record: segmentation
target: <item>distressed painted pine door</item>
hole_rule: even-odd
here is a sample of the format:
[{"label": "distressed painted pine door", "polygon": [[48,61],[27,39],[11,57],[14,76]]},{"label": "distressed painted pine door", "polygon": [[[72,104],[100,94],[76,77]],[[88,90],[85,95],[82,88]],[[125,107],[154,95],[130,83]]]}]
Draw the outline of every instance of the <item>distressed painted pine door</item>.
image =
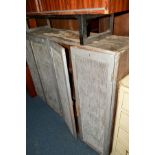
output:
[{"label": "distressed painted pine door", "polygon": [[101,154],[105,155],[109,155],[110,135],[111,129],[110,122],[112,115],[111,110],[111,106],[112,102],[111,100],[113,85],[112,78],[114,67],[114,55],[107,54],[102,52],[98,52],[87,50],[81,48],[75,47],[71,48],[73,71],[74,81],[75,85],[76,101],[76,105],[79,112],[78,116],[78,120],[80,128],[80,133],[82,140],[99,152]]},{"label": "distressed painted pine door", "polygon": [[56,78],[57,80],[59,96],[60,96],[60,100],[62,108],[63,115],[64,119],[72,134],[76,137],[76,133],[75,122],[73,108],[73,104],[71,96],[71,92],[69,78],[67,64],[65,50],[63,47],[52,41],[49,41],[50,52],[51,56],[53,59],[54,66]]},{"label": "distressed painted pine door", "polygon": [[38,70],[34,57],[30,41],[29,40],[28,38],[26,41],[26,59],[29,66],[33,82],[34,82],[34,84],[37,95],[43,99],[44,102],[45,100],[46,102],[44,93],[40,78],[38,71]]},{"label": "distressed painted pine door", "polygon": [[48,42],[47,39],[46,39],[39,37],[31,37],[30,39],[32,48],[33,50],[34,55],[38,70],[41,80],[41,81],[45,95],[47,103],[51,108],[61,115],[61,106],[59,97],[58,93],[56,77],[55,75],[53,61],[52,63],[52,58],[49,52]]},{"label": "distressed painted pine door", "polygon": [[32,48],[32,49],[36,63],[40,77],[44,92],[46,99],[48,105],[58,113],[63,116],[64,119],[71,133],[76,137],[75,118],[74,120],[73,104],[71,96],[71,93],[69,79],[67,64],[66,60],[65,49],[61,46],[54,42],[40,36],[29,36],[30,40]]}]

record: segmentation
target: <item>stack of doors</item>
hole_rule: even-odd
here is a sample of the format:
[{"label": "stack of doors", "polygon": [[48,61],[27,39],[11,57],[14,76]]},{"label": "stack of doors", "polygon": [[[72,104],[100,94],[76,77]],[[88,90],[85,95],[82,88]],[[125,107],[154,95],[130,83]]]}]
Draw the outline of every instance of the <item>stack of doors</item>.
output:
[{"label": "stack of doors", "polygon": [[28,37],[27,35],[27,61],[30,67],[30,71],[35,72],[35,75],[32,74],[32,78],[34,79],[37,88],[36,91],[37,91],[39,96],[41,96],[44,101],[46,101],[49,106],[58,113],[63,116],[71,132],[75,137],[76,135],[75,124],[73,110],[73,106],[70,89],[69,79],[67,66],[65,52],[64,48],[63,48],[57,44],[45,38],[38,36],[33,36],[29,35]]},{"label": "stack of doors", "polygon": [[[81,139],[101,154],[109,155],[110,151],[110,146],[112,134],[112,130],[116,96],[117,84],[121,78],[128,74],[128,51],[129,53],[128,44],[128,37],[110,36],[97,40],[86,46],[75,45],[70,48],[75,90],[75,96],[76,114],[74,113],[73,106],[73,102],[71,92],[65,49],[48,36],[47,37],[42,29],[43,32],[27,33],[27,61],[29,65],[34,83],[38,94],[42,99],[46,101],[48,105],[63,117],[72,134],[76,137],[77,133],[75,125],[75,115],[77,115],[78,119],[79,134]],[[61,42],[61,37],[59,41]]]}]

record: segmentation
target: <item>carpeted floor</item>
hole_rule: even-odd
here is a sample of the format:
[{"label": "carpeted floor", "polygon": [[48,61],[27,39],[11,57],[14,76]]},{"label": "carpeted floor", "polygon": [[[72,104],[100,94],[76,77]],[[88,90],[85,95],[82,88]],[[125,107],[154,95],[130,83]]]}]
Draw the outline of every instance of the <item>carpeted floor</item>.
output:
[{"label": "carpeted floor", "polygon": [[27,131],[26,135],[27,139],[26,144],[27,151],[27,155],[98,155],[97,153],[88,146],[82,142],[78,139],[75,139],[70,133],[65,123],[61,117],[57,114],[45,103],[38,97],[32,98],[28,95],[26,97],[27,107],[26,111],[27,109],[26,123],[27,123],[26,127]]}]

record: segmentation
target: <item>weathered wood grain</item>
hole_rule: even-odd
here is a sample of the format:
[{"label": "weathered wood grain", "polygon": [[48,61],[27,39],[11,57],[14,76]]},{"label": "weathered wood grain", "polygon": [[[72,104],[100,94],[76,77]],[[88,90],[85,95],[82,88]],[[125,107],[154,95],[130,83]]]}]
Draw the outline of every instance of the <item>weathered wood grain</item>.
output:
[{"label": "weathered wood grain", "polygon": [[41,28],[36,28],[27,32],[28,38],[29,38],[31,43],[32,49],[37,66],[43,87],[47,102],[50,106],[53,109],[58,113],[62,115],[72,134],[76,137],[76,130],[74,116],[73,108],[73,104],[71,94],[69,79],[67,64],[66,58],[65,51],[63,47],[50,40],[47,40],[48,37],[46,36],[43,37],[43,33],[45,29],[49,31],[48,27],[39,27]]},{"label": "weathered wood grain", "polygon": [[[34,35],[32,34],[36,35],[37,34],[49,39],[61,44],[68,45],[79,45],[79,32],[77,31],[68,30],[60,29],[51,28],[45,27],[41,27],[43,28],[38,28],[35,30],[33,30],[31,34]],[[111,44],[110,41],[107,45],[108,37],[104,37],[100,35],[97,37],[96,37],[95,41],[91,41],[89,44],[84,46],[85,47],[91,46],[93,49],[93,47],[97,49],[95,50],[100,50],[105,49],[105,46],[110,52],[110,50],[112,51],[118,47],[120,46],[124,47],[122,46],[128,45],[128,37],[123,37],[123,39],[120,35],[120,37],[114,35],[110,38],[111,40]],[[96,33],[90,33],[90,37],[92,37],[96,35]],[[123,42],[121,41],[124,40]]]},{"label": "weathered wood grain", "polygon": [[52,108],[58,113],[61,115],[62,112],[59,95],[58,94],[57,83],[54,71],[54,68],[52,58],[49,52],[47,43],[46,39],[41,38],[37,36],[32,38],[31,39],[31,43],[35,59],[41,79],[41,80],[43,87],[47,102],[51,108]]},{"label": "weathered wood grain", "polygon": [[86,46],[81,46],[71,47],[73,70],[74,80],[75,84],[76,100],[77,109],[79,109],[79,120],[80,130],[81,136],[84,142],[85,142],[93,148],[97,150],[100,154],[109,155],[110,151],[110,146],[112,131],[112,126],[114,111],[116,87],[118,79],[124,76],[128,73],[129,68],[128,67],[128,37],[107,36],[109,37],[104,38]]},{"label": "weathered wood grain", "polygon": [[69,79],[68,71],[66,58],[65,51],[63,47],[51,41],[49,43],[50,51],[49,51],[53,59],[54,66],[55,70],[56,77],[58,85],[59,95],[60,97],[63,114],[64,119],[70,130],[72,134],[76,137],[76,130],[74,117],[73,106],[73,102],[72,102],[70,86]]},{"label": "weathered wood grain", "polygon": [[[95,148],[98,152],[102,153],[103,152],[103,148],[108,141],[105,138],[107,133],[109,129],[109,115],[111,100],[112,90],[111,77],[113,72],[114,60],[114,56],[109,56],[105,54],[92,52],[76,48],[77,49],[71,48],[72,52],[73,71],[76,90],[77,103],[79,104],[80,112],[80,120],[81,132],[83,140]],[[104,147],[104,153],[107,154],[107,149],[106,151]]]},{"label": "weathered wood grain", "polygon": [[46,101],[43,90],[41,83],[40,76],[38,72],[38,71],[34,57],[31,45],[29,40],[27,38],[26,43],[26,59],[29,66],[29,67],[33,81],[37,95],[41,97],[44,101]]},{"label": "weathered wood grain", "polygon": [[[118,72],[117,77],[117,81],[122,80],[120,79],[124,78],[124,73],[125,75],[129,74],[129,54],[128,50],[129,52],[129,47],[128,46],[126,47],[123,49],[122,48],[122,52],[120,54],[119,59]],[[128,52],[123,52],[126,51]]]}]

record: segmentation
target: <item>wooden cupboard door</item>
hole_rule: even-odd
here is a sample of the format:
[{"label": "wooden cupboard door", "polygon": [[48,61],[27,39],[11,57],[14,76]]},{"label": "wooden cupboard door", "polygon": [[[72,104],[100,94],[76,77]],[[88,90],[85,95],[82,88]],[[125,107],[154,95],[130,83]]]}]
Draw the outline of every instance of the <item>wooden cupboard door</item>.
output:
[{"label": "wooden cupboard door", "polygon": [[121,111],[120,113],[120,117],[119,124],[120,128],[124,129],[126,132],[129,132],[129,117],[127,113]]},{"label": "wooden cupboard door", "polygon": [[71,92],[69,80],[69,76],[68,71],[66,59],[65,49],[61,46],[56,43],[49,41],[50,52],[51,56],[53,59],[54,67],[57,81],[58,85],[58,88],[63,114],[64,119],[67,125],[70,130],[70,131],[76,138],[76,133],[75,122],[73,108],[73,104],[71,96]]},{"label": "wooden cupboard door", "polygon": [[44,94],[43,89],[40,78],[38,71],[38,69],[36,65],[36,64],[32,50],[31,45],[29,40],[27,38],[26,43],[26,57],[27,63],[28,63],[32,78],[35,88],[37,95],[43,99],[43,101],[46,101],[45,98]]},{"label": "wooden cupboard door", "polygon": [[124,90],[123,94],[121,95],[123,95],[122,104],[122,109],[124,109],[124,110],[128,111],[129,107],[128,108],[129,104],[129,102],[128,104],[129,100],[128,91]]},{"label": "wooden cupboard door", "polygon": [[116,150],[110,155],[128,155],[129,152],[128,152],[127,148],[122,145],[121,143],[117,142],[116,145]]},{"label": "wooden cupboard door", "polygon": [[117,138],[118,138],[117,141],[122,144],[125,148],[127,148],[128,151],[129,147],[129,137],[128,133],[124,130],[120,128],[119,127]]},{"label": "wooden cupboard door", "polygon": [[58,93],[57,84],[54,68],[53,60],[49,52],[49,49],[47,40],[43,38],[39,37],[37,37],[33,36],[32,38],[31,36],[31,44],[33,51],[35,59],[38,69],[38,70],[41,80],[47,103],[50,107],[58,113],[61,114],[61,108],[60,101]]},{"label": "wooden cupboard door", "polygon": [[86,50],[81,48],[75,47],[71,47],[71,54],[73,69],[73,73],[75,85],[76,99],[76,105],[79,112],[79,116],[78,119],[80,127],[81,138],[82,138],[84,142],[91,146],[95,149],[100,153],[105,155],[109,155],[110,135],[111,129],[110,125],[111,121],[110,120],[112,116],[111,109],[112,100],[111,102],[112,94],[112,87],[113,83],[112,80],[114,65],[114,56],[109,54]]},{"label": "wooden cupboard door", "polygon": [[125,155],[129,154],[129,113],[128,109],[129,103],[128,99],[129,99],[128,95],[129,91],[128,84],[128,76],[127,76],[121,80],[119,88],[118,96],[116,117],[115,126],[113,141],[113,144],[112,155],[118,155],[116,154]]}]

